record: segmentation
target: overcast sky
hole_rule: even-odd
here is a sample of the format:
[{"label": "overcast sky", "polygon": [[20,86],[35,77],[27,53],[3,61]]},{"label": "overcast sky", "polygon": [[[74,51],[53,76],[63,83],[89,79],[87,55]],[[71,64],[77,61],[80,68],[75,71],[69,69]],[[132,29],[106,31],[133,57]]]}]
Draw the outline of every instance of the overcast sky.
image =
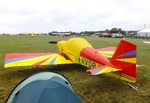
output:
[{"label": "overcast sky", "polygon": [[0,33],[10,33],[31,32],[44,32],[46,33],[52,31],[73,31],[78,32],[82,31],[101,30],[110,29],[113,27],[117,27],[121,28],[125,30],[142,30],[144,26],[143,26],[146,22],[146,24],[150,24],[150,0],[0,0]]}]

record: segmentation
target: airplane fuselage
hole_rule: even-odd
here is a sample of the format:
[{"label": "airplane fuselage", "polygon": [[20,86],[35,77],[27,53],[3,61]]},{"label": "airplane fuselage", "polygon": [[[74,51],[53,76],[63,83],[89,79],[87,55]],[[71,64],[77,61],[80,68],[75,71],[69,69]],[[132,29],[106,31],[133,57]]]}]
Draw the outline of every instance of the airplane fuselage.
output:
[{"label": "airplane fuselage", "polygon": [[89,68],[95,68],[101,65],[111,65],[108,59],[103,57],[99,52],[98,54],[98,51],[93,48],[91,44],[84,39],[80,38],[74,38],[70,39],[66,41],[61,41],[57,43],[57,46],[59,50],[59,52],[64,54],[74,62],[80,64]]}]

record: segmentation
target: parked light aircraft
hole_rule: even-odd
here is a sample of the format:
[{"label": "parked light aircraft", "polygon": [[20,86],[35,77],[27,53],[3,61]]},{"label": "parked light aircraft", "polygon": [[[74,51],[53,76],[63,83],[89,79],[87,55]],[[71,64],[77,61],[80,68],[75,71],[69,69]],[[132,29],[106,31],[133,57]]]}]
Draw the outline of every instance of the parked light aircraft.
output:
[{"label": "parked light aircraft", "polygon": [[114,77],[120,80],[130,83],[135,83],[136,81],[136,45],[124,39],[121,40],[117,48],[115,47],[110,47],[94,49],[92,45],[86,40],[82,38],[71,38],[65,41],[51,42],[52,43],[56,43],[59,51],[59,53],[11,53],[6,55],[5,60],[5,66],[6,68],[10,67],[21,66],[37,66],[46,65],[65,64],[79,64],[85,66],[89,69],[85,72],[87,72],[91,75],[98,75],[103,74]]}]

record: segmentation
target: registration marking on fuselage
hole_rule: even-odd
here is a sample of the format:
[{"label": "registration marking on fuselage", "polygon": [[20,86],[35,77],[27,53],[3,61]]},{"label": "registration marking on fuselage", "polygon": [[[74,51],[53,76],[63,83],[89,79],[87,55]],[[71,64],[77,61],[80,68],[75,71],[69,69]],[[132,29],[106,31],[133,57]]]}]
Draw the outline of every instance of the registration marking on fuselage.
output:
[{"label": "registration marking on fuselage", "polygon": [[97,67],[97,63],[94,62],[85,58],[81,57],[76,57],[76,62],[87,67],[92,68],[96,68]]}]

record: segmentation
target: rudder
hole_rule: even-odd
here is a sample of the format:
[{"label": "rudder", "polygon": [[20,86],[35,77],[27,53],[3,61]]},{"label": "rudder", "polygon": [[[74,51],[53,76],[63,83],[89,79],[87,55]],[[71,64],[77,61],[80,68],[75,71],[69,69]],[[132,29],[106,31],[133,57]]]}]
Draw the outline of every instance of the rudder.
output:
[{"label": "rudder", "polygon": [[111,63],[118,68],[122,69],[121,73],[120,78],[121,79],[126,81],[135,83],[136,81],[136,45],[124,39],[122,39],[119,44],[116,50],[116,51],[113,56],[111,60]]}]

